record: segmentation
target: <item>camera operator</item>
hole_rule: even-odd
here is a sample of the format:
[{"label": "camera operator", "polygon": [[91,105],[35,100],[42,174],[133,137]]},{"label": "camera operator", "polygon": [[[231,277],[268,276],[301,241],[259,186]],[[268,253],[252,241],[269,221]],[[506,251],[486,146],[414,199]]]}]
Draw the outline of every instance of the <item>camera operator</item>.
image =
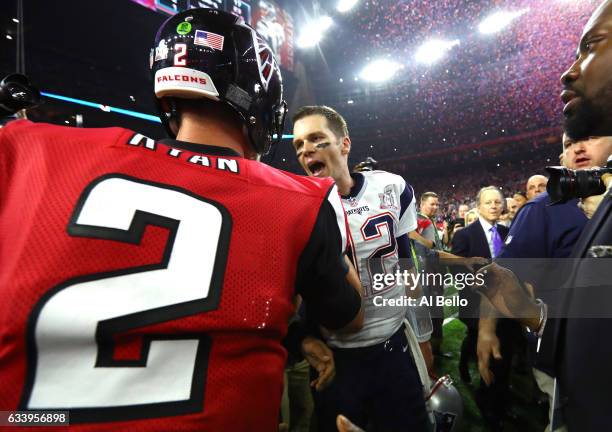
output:
[{"label": "camera operator", "polygon": [[[612,306],[612,276],[608,270],[593,271],[600,259],[612,257],[612,194],[610,190],[610,169],[583,174],[566,172],[567,176],[552,177],[548,190],[554,200],[557,192],[574,192],[574,197],[601,194],[602,190],[609,189],[599,207],[578,238],[570,256],[576,258],[598,258],[594,260],[578,260],[569,275],[566,286],[557,302],[549,304],[532,299],[512,272],[494,263],[480,270],[486,274],[487,289],[482,291],[499,311],[509,316],[517,317],[540,338],[544,335],[538,361],[544,361],[548,357],[558,384],[553,429],[565,423],[569,430],[608,430],[612,415],[609,407],[609,389],[612,385],[612,377],[609,372],[609,366],[612,361],[612,346],[609,342],[609,335],[612,331],[612,319],[602,319]],[[592,137],[612,136],[612,37],[609,32],[612,27],[612,1],[606,0],[598,7],[585,26],[574,63],[563,75],[561,79],[565,89],[561,95],[564,103],[565,131],[570,139],[580,141]],[[595,309],[599,317],[576,319]],[[570,317],[547,323],[547,315],[551,315]],[[565,158],[571,157],[571,151],[565,154]]]}]

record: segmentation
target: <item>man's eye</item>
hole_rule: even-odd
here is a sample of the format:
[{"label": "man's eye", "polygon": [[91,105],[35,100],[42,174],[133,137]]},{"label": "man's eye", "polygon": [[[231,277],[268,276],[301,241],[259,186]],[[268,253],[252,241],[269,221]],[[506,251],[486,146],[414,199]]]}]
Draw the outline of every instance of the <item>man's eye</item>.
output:
[{"label": "man's eye", "polygon": [[585,43],[585,49],[587,52],[591,52],[594,48],[594,46],[602,39],[594,39],[596,40],[591,40]]}]

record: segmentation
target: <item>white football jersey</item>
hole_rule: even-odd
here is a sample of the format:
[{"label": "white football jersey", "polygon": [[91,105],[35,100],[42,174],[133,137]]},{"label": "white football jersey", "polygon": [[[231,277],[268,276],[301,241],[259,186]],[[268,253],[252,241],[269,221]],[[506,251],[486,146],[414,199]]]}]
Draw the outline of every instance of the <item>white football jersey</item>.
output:
[{"label": "white football jersey", "polygon": [[415,230],[417,226],[417,216],[413,188],[400,176],[383,171],[368,171],[351,175],[356,182],[349,195],[342,198],[349,225],[349,241],[351,258],[359,274],[365,292],[364,301],[365,318],[363,327],[359,332],[351,334],[331,334],[327,342],[332,346],[346,348],[369,346],[385,341],[400,327],[406,313],[407,306],[374,306],[374,298],[379,296],[385,299],[398,299],[405,295],[405,288],[403,284],[384,284],[380,276],[389,273],[395,274],[398,269],[398,248],[396,238]]}]

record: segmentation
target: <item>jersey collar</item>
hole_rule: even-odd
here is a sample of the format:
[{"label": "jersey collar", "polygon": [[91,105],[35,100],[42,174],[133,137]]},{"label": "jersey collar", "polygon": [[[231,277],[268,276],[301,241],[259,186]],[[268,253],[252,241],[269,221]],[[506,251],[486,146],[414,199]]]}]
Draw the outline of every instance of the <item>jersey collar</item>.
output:
[{"label": "jersey collar", "polygon": [[361,192],[365,182],[365,177],[360,173],[352,173],[350,174],[354,182],[354,184],[350,191],[348,195],[343,195],[342,198],[345,199],[357,197],[360,193]]},{"label": "jersey collar", "polygon": [[231,149],[224,147],[202,144],[197,144],[168,138],[160,140],[161,143],[170,147],[186,150],[191,152],[216,156],[221,156],[242,157],[239,153]]}]

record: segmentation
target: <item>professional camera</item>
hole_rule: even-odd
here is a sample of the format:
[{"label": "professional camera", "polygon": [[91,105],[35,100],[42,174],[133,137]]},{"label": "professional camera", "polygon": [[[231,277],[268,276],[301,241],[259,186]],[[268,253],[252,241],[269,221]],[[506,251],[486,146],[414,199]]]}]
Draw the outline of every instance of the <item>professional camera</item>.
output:
[{"label": "professional camera", "polygon": [[35,106],[40,103],[40,93],[38,89],[32,86],[26,76],[19,74],[12,74],[5,77],[0,83],[0,119],[6,117],[11,116],[21,110]]},{"label": "professional camera", "polygon": [[571,170],[564,167],[545,167],[550,176],[547,186],[547,190],[553,202],[564,202],[576,198],[585,198],[590,196],[603,194],[607,189],[602,179],[603,174],[612,173],[612,156],[608,159],[606,167],[581,170]]}]

